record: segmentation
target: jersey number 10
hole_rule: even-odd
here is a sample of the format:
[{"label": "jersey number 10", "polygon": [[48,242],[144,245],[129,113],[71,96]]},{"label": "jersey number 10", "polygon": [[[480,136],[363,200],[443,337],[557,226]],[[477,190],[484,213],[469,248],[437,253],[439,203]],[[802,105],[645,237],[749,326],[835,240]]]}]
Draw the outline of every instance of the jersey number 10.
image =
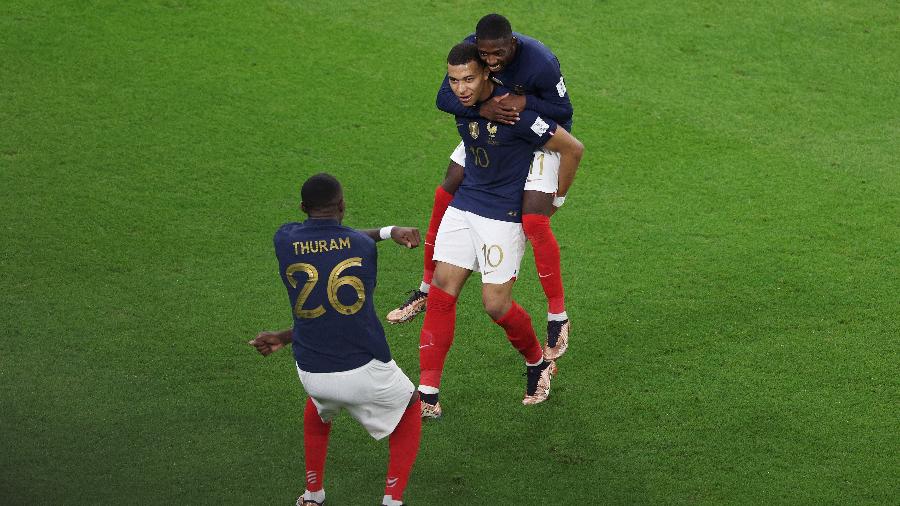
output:
[{"label": "jersey number 10", "polygon": [[[365,295],[364,286],[360,278],[350,275],[340,277],[340,273],[350,267],[362,266],[361,257],[351,257],[337,264],[330,273],[327,284],[327,295],[329,303],[341,314],[351,315],[359,311],[365,301]],[[307,263],[295,263],[288,266],[285,273],[288,280],[293,288],[297,288],[298,283],[293,274],[299,272],[307,273],[307,279],[300,291],[294,307],[294,314],[299,318],[317,318],[326,312],[325,308],[321,305],[311,309],[303,309],[304,304],[314,288],[318,281],[318,272],[314,265]],[[356,302],[348,306],[341,303],[337,296],[338,289],[345,284],[355,289],[357,296]]]},{"label": "jersey number 10", "polygon": [[481,147],[469,147],[469,150],[473,156],[473,160],[476,166],[483,168],[489,168],[490,162],[487,151]]}]

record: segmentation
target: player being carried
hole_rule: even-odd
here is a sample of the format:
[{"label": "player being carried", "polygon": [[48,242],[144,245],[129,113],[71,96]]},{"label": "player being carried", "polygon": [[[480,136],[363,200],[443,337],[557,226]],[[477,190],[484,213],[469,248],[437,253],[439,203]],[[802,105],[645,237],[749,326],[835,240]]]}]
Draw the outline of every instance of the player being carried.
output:
[{"label": "player being carried", "polygon": [[[488,14],[478,22],[475,33],[464,40],[477,44],[480,58],[486,63],[494,82],[513,92],[494,97],[475,108],[461,106],[445,78],[437,97],[437,107],[443,111],[472,120],[483,118],[496,123],[511,125],[519,121],[523,110],[531,110],[571,131],[573,111],[557,57],[536,39],[512,31],[509,21],[499,14]],[[550,217],[565,200],[565,189],[558,188],[559,153],[546,148],[534,150],[531,170],[525,183],[522,205],[522,223],[526,237],[531,242],[540,282],[548,302],[547,344],[544,357],[553,360],[558,358],[567,350],[570,324],[565,308],[564,293],[561,276],[560,249],[550,225]],[[442,218],[464,176],[465,152],[461,141],[452,155],[444,181],[436,189],[432,214],[425,240],[423,281],[404,304],[386,315],[390,323],[401,323],[409,320],[424,309],[435,267],[433,258],[435,238]]]},{"label": "player being carried", "polygon": [[[435,269],[420,337],[420,394],[423,417],[439,417],[442,411],[437,399],[445,359],[453,340],[457,298],[470,274],[478,269],[482,277],[482,300],[486,312],[505,332],[510,342],[525,357],[527,378],[524,404],[534,404],[544,401],[549,394],[553,362],[545,357],[527,312],[512,300],[512,290],[524,252],[525,240],[521,219],[523,188],[535,148],[543,147],[560,153],[559,188],[563,195],[571,185],[583,153],[583,145],[554,121],[530,110],[520,112],[520,120],[507,126],[482,118],[471,118],[460,114],[456,116],[457,127],[465,148],[465,177],[448,206],[436,235],[434,250]],[[481,104],[508,92],[490,80],[488,68],[480,58],[478,47],[466,41],[455,46],[447,57],[448,78],[451,89],[463,107],[477,109]]]},{"label": "player being carried", "polygon": [[419,448],[421,422],[418,395],[413,384],[392,359],[384,331],[374,310],[373,297],[376,282],[377,260],[376,241],[390,237],[399,244],[414,248],[420,242],[418,229],[396,227],[359,231],[341,225],[345,207],[340,183],[332,176],[322,173],[310,177],[301,188],[301,209],[309,216],[305,222],[284,224],[274,235],[274,244],[282,280],[288,292],[293,315],[293,328],[275,332],[260,332],[250,343],[265,357],[291,342],[300,380],[308,395],[304,417],[304,441],[307,487],[297,502],[298,506],[323,505],[325,498],[323,479],[331,421],[344,408],[377,440],[389,435],[389,463],[383,505],[392,506],[402,505],[402,496]]}]

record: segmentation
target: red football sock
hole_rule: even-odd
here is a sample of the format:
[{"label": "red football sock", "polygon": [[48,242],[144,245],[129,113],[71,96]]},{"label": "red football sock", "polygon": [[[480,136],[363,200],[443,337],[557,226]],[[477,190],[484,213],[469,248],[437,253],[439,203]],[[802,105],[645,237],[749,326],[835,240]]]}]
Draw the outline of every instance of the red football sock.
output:
[{"label": "red football sock", "polygon": [[304,441],[306,472],[306,488],[311,492],[322,490],[324,479],[324,470],[331,424],[323,422],[319,416],[315,405],[312,400],[308,397],[304,414]]},{"label": "red football sock", "polygon": [[421,433],[421,406],[420,401],[416,401],[412,406],[407,408],[400,421],[389,437],[389,449],[390,453],[387,479],[384,495],[390,495],[393,500],[401,500],[404,491],[418,452]]},{"label": "red football sock", "polygon": [[424,266],[423,281],[428,284],[431,284],[435,267],[435,263],[433,259],[436,237],[441,221],[454,195],[446,191],[442,186],[438,186],[435,191],[434,202],[431,217],[425,239],[424,250]]},{"label": "red football sock", "polygon": [[505,315],[495,322],[504,329],[510,342],[525,358],[527,363],[533,364],[539,362],[543,356],[543,352],[540,344],[533,329],[531,319],[527,312],[514,301],[511,308]]},{"label": "red football sock", "polygon": [[456,298],[448,294],[439,288],[432,286],[428,294],[425,317],[420,335],[420,385],[424,385],[439,388],[445,360],[453,341],[456,315]]},{"label": "red football sock", "polygon": [[548,302],[548,313],[561,313],[565,311],[564,294],[561,275],[560,250],[550,225],[550,218],[539,214],[525,214],[522,221],[525,234],[532,245],[535,261],[541,284]]}]

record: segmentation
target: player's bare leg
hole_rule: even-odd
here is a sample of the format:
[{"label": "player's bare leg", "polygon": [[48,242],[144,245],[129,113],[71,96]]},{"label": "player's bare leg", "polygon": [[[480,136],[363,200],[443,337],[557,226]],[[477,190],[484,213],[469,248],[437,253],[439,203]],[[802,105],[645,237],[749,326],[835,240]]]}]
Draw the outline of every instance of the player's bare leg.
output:
[{"label": "player's bare leg", "polygon": [[548,398],[550,391],[550,384],[555,364],[550,360],[545,360],[541,346],[534,331],[531,319],[527,312],[512,299],[512,288],[516,278],[514,278],[502,284],[485,283],[482,287],[482,300],[486,311],[497,324],[504,329],[508,339],[524,358],[526,363],[526,391],[522,403],[527,405],[540,403]]},{"label": "player's bare leg", "polygon": [[540,282],[548,302],[547,338],[544,354],[547,359],[556,360],[567,351],[570,323],[565,309],[564,292],[561,273],[560,250],[550,225],[550,217],[555,210],[553,206],[553,194],[530,190],[523,192],[523,227],[527,238],[531,242]]},{"label": "player's bare leg", "polygon": [[425,317],[420,336],[420,383],[418,389],[421,401],[421,414],[423,418],[438,418],[443,414],[438,398],[441,377],[445,361],[454,337],[457,297],[472,271],[444,262],[436,262],[432,288],[429,293]]},{"label": "player's bare leg", "polygon": [[462,181],[464,174],[464,167],[452,161],[448,165],[444,180],[436,189],[431,217],[425,239],[424,254],[423,278],[418,289],[412,290],[409,297],[402,305],[388,313],[386,318],[388,322],[394,324],[407,322],[425,309],[426,301],[435,268],[435,263],[433,259],[435,238],[441,221],[452,198]]}]

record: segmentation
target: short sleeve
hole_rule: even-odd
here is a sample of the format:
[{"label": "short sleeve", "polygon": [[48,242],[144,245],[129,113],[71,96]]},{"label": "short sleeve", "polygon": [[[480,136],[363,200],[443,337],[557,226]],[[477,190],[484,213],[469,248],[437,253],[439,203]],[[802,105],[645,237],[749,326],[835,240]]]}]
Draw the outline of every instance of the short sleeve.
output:
[{"label": "short sleeve", "polygon": [[527,110],[520,113],[520,120],[513,126],[517,136],[525,140],[530,144],[534,146],[541,146],[548,142],[557,129],[557,123],[549,117],[543,116],[533,111]]}]

